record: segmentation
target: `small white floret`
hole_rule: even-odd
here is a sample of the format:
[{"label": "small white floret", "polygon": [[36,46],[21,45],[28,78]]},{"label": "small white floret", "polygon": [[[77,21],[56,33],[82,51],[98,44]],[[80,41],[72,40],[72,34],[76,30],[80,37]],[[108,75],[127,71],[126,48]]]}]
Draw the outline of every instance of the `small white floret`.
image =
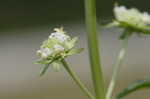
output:
[{"label": "small white floret", "polygon": [[46,58],[53,52],[48,48],[41,48],[41,49],[37,51],[37,53],[40,57],[41,55],[41,58]]},{"label": "small white floret", "polygon": [[43,48],[43,52],[48,55],[49,55],[53,52],[48,48]]}]

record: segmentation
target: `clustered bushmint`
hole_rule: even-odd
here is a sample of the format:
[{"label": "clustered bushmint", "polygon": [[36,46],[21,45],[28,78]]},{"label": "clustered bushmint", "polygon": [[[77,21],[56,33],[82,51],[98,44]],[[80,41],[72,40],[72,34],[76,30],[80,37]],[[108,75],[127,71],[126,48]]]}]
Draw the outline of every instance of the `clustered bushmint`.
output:
[{"label": "clustered bushmint", "polygon": [[130,30],[133,32],[139,33],[150,34],[150,15],[146,12],[141,13],[140,11],[135,8],[128,9],[124,6],[115,6],[114,11],[115,18],[113,22],[110,24],[108,25],[113,26],[115,26]]},{"label": "clustered bushmint", "polygon": [[62,29],[64,28],[55,28],[54,31],[56,32],[51,33],[47,40],[45,40],[41,46],[40,50],[37,51],[37,54],[40,58],[40,60],[36,62],[39,64],[43,64],[48,65],[52,64],[53,67],[58,69],[61,63],[60,61],[66,57],[80,52],[83,50],[81,49],[77,49],[76,50],[75,45],[78,39],[77,37],[72,38]]}]

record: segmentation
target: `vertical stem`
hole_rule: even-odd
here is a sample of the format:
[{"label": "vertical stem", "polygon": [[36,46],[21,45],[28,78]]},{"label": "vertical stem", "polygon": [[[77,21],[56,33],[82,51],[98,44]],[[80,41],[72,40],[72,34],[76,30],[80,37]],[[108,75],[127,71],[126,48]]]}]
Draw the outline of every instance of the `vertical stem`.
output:
[{"label": "vertical stem", "polygon": [[119,72],[122,64],[125,57],[127,47],[128,43],[128,37],[126,37],[123,41],[122,47],[117,58],[117,60],[114,66],[112,77],[111,81],[110,82],[110,86],[109,84],[108,90],[106,95],[106,99],[112,99],[112,96],[114,89],[115,88],[118,75]]},{"label": "vertical stem", "polygon": [[71,69],[68,65],[66,61],[64,60],[61,61],[64,67],[68,73],[72,78],[75,82],[80,88],[89,98],[90,99],[95,99],[95,98],[84,85],[77,76]]},{"label": "vertical stem", "polygon": [[99,54],[98,42],[97,38],[96,29],[96,9],[95,0],[85,0],[85,9],[86,23],[87,35],[88,41],[89,53],[90,57],[91,69],[93,82],[96,96],[96,99],[105,99],[104,83],[102,72],[100,61]]}]

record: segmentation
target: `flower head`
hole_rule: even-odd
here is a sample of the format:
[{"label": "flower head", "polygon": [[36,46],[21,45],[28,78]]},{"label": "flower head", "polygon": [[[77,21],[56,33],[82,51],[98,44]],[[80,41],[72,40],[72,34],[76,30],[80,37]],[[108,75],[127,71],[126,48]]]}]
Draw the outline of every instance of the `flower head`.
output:
[{"label": "flower head", "polygon": [[139,33],[150,34],[150,15],[146,12],[141,13],[140,11],[135,8],[128,9],[124,6],[115,6],[114,10],[115,20],[109,25],[113,26],[117,26],[122,28],[127,29],[133,32]]},{"label": "flower head", "polygon": [[[75,37],[73,38],[68,35],[67,34],[67,33],[63,31],[63,28],[55,28],[54,31],[56,32],[51,33],[47,40],[45,40],[41,46],[40,50],[37,51],[37,55],[40,57],[40,61],[36,62],[39,64],[43,64],[48,65],[52,64],[54,66],[52,67],[57,67],[58,70],[58,64],[60,64],[61,59],[63,59],[68,56],[78,53],[82,51],[82,49],[76,49],[75,46],[77,39],[78,41],[77,37]],[[42,73],[43,75],[43,72]]]},{"label": "flower head", "polygon": [[117,21],[124,22],[131,24],[134,24],[135,25],[141,22],[144,24],[143,20],[142,19],[142,15],[138,10],[134,8],[128,9],[124,6],[116,6],[114,9],[115,16]]}]

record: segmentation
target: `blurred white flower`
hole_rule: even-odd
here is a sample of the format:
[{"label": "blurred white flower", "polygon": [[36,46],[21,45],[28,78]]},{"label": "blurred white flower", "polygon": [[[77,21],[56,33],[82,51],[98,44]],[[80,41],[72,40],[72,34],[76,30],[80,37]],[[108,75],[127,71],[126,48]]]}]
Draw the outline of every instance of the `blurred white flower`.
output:
[{"label": "blurred white flower", "polygon": [[138,10],[135,8],[128,9],[124,6],[116,6],[114,9],[114,13],[117,21],[124,22],[126,22],[128,24],[136,26],[136,25],[141,26],[145,25],[150,24],[150,15],[146,12],[142,13]]},{"label": "blurred white flower", "polygon": [[135,25],[140,23],[144,23],[142,19],[143,15],[142,17],[142,13],[141,13],[136,9],[134,8],[128,9],[124,6],[116,6],[114,9],[115,16],[117,20],[122,22],[126,22],[130,24],[134,24]]},{"label": "blurred white flower", "polygon": [[150,24],[150,15],[146,12],[145,11],[142,15],[142,19],[145,23]]},{"label": "blurred white flower", "polygon": [[139,9],[133,8],[128,9],[124,6],[116,6],[115,5],[114,10],[115,20],[114,18],[113,22],[109,23],[107,26],[107,27],[111,27],[116,26],[120,28],[124,28],[122,29],[128,30],[133,33],[137,33],[148,34],[149,36],[150,32],[150,14],[149,14],[146,12],[143,13],[138,10]]}]

